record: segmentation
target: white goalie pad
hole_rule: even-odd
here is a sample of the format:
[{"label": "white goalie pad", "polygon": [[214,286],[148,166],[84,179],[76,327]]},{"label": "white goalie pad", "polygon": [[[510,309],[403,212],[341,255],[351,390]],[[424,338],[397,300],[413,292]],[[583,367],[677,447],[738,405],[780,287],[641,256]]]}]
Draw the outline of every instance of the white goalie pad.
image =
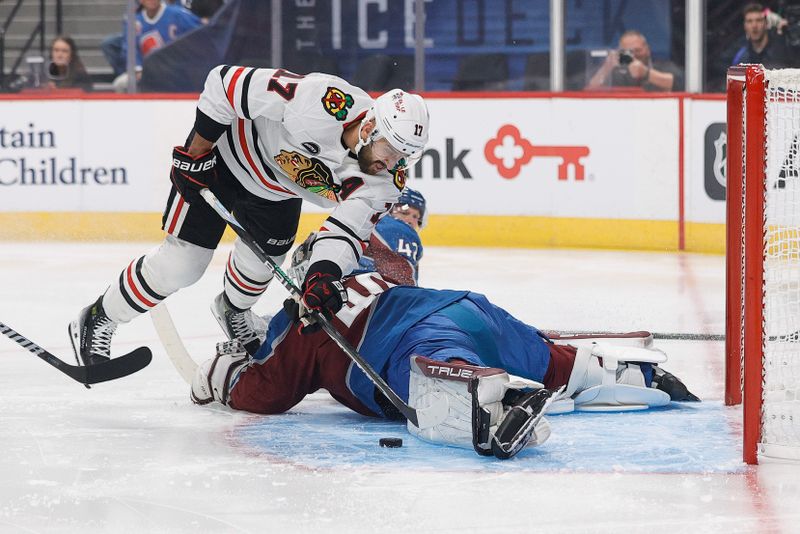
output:
[{"label": "white goalie pad", "polygon": [[651,332],[647,331],[637,331],[633,332],[621,333],[585,334],[562,334],[550,332],[543,332],[555,345],[571,345],[575,347],[589,346],[590,347],[596,344],[606,344],[620,347],[624,346],[644,348],[653,348],[653,336]]},{"label": "white goalie pad", "polygon": [[666,362],[667,358],[663,351],[632,346],[618,346],[600,343],[589,346],[582,346],[578,348],[574,365],[566,389],[548,413],[564,413],[573,410],[580,411],[622,411],[643,410],[652,407],[664,406],[670,402],[670,396],[663,391],[646,386],[644,376],[637,362],[643,362],[657,365]]},{"label": "white goalie pad", "polygon": [[250,363],[250,358],[244,348],[238,340],[218,343],[215,356],[199,365],[196,370],[192,381],[190,396],[193,403],[201,405],[208,404],[215,401],[227,406],[231,387],[237,379],[239,374]]},{"label": "white goalie pad", "polygon": [[[543,418],[544,406],[539,406],[539,402],[546,404],[553,400],[540,383],[516,377],[512,379],[503,369],[480,367],[460,363],[435,361],[421,356],[412,356],[409,388],[409,404],[417,411],[419,427],[408,422],[408,429],[410,433],[426,441],[476,450],[480,454],[494,454],[501,459],[512,456],[524,447],[543,443],[549,436],[549,426]],[[520,391],[543,391],[547,394],[531,408],[503,404],[509,390]],[[503,443],[497,443],[496,434],[506,417],[515,410],[515,417],[523,421],[505,434]]]}]

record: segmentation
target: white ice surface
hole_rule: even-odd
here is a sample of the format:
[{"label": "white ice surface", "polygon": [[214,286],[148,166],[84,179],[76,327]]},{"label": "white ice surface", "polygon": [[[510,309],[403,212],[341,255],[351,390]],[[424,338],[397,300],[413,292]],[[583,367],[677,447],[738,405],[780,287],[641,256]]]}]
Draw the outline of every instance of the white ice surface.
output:
[{"label": "white ice surface", "polygon": [[[800,467],[781,463],[748,468],[736,462],[703,470],[702,454],[689,470],[648,472],[648,465],[587,468],[565,448],[543,449],[499,468],[445,448],[422,448],[406,433],[404,449],[380,451],[361,418],[339,411],[325,393],[314,394],[281,420],[191,405],[187,387],[164,355],[148,317],[140,318],[121,328],[114,342],[117,354],[144,343],[154,349],[154,363],[134,376],[86,389],[3,337],[0,345],[0,532],[677,532],[800,532]],[[452,249],[427,247],[420,282],[431,287],[469,288],[486,294],[520,318],[542,328],[620,330],[644,328],[660,332],[722,333],[724,321],[724,258],[717,256],[597,251]],[[0,244],[0,319],[56,354],[72,361],[65,325],[119,275],[121,268],[150,247],[142,244]],[[739,409],[719,407],[723,388],[723,348],[720,342],[662,342],[670,357],[669,368],[721,415],[717,424],[692,429],[696,436],[740,450]],[[196,285],[170,298],[168,304],[188,347],[198,360],[208,357],[220,335],[207,306],[220,289],[227,248],[219,250],[206,276]],[[637,424],[583,424],[576,418],[568,425],[555,423],[550,445],[582,443],[610,455],[628,453]],[[263,314],[278,306],[285,293],[275,285],[256,308]],[[379,454],[411,454],[416,450],[427,451],[424,462],[389,456],[383,465]],[[556,471],[538,469],[557,456],[561,464]],[[646,459],[649,443],[639,441],[639,457]],[[325,462],[312,461],[315,441]],[[401,435],[397,424],[386,424],[387,433]]]}]

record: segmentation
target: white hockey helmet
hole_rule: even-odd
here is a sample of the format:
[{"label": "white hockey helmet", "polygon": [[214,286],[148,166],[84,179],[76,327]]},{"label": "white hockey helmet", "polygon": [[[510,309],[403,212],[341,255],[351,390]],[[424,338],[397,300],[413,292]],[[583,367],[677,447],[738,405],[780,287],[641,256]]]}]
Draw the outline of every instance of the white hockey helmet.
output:
[{"label": "white hockey helmet", "polygon": [[408,93],[400,89],[393,89],[377,97],[362,122],[362,126],[370,120],[375,119],[375,127],[365,141],[360,139],[356,151],[359,152],[362,147],[378,139],[383,138],[397,151],[404,155],[404,162],[400,167],[407,167],[415,160],[421,156],[429,136],[429,114],[426,104],[421,96]]}]

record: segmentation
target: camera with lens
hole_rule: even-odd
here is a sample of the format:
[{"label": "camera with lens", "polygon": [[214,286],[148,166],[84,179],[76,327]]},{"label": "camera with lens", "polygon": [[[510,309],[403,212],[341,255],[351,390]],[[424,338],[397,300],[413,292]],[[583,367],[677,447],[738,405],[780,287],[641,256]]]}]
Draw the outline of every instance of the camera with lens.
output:
[{"label": "camera with lens", "polygon": [[618,64],[615,68],[612,74],[612,85],[619,87],[632,87],[639,86],[640,82],[631,75],[628,67],[635,59],[631,50],[627,49],[621,49],[617,51],[618,59]]},{"label": "camera with lens", "polygon": [[61,81],[65,80],[68,76],[69,72],[68,67],[62,69],[55,63],[51,61],[47,68],[47,78],[52,81]]},{"label": "camera with lens", "polygon": [[787,46],[794,49],[800,48],[800,5],[785,6],[783,15],[787,22],[787,25],[783,31]]},{"label": "camera with lens", "polygon": [[628,49],[620,49],[618,52],[618,62],[620,66],[626,67],[633,62],[635,58],[632,51]]}]

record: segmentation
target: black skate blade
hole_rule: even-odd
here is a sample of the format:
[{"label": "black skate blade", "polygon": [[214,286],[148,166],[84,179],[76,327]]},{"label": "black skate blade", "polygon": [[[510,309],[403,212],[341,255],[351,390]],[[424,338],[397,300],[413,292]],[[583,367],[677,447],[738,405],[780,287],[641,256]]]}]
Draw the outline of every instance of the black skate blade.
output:
[{"label": "black skate blade", "polygon": [[73,378],[87,386],[124,377],[139,371],[148,365],[152,360],[152,354],[149,348],[143,346],[119,357],[100,363],[84,366],[79,366],[65,371]]}]

